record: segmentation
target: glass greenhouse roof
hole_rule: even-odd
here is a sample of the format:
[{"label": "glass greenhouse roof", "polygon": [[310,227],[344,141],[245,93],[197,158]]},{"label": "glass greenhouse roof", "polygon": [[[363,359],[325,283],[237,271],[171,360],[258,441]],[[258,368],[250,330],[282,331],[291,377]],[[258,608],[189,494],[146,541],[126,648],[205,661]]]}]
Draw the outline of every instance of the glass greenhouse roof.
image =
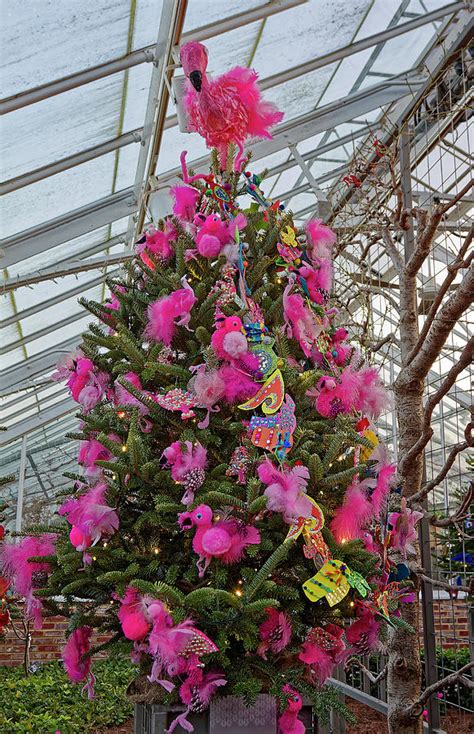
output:
[{"label": "glass greenhouse roof", "polygon": [[[264,192],[284,200],[301,222],[316,211],[320,196],[338,187],[355,149],[393,108],[401,109],[430,82],[430,60],[439,45],[439,37],[455,18],[461,26],[465,3],[436,0],[236,0],[85,0],[79,4],[74,0],[29,0],[3,6],[1,30],[3,46],[1,156],[2,167],[1,232],[3,282],[0,350],[2,423],[8,430],[1,435],[0,475],[17,469],[22,435],[28,433],[28,451],[33,458],[25,491],[48,492],[75,458],[63,435],[74,426],[74,406],[63,387],[49,380],[58,358],[73,349],[90,319],[76,302],[79,296],[104,300],[104,276],[117,271],[130,252],[138,222],[148,218],[143,195],[152,177],[159,198],[177,175],[180,151],[189,150],[189,161],[203,159],[208,152],[198,135],[179,132],[175,106],[167,91],[168,78],[182,73],[176,65],[178,43],[197,38],[209,48],[209,70],[214,76],[237,64],[252,66],[258,72],[267,97],[286,114],[272,141],[258,142],[254,147],[254,170],[269,170]],[[448,232],[426,278],[436,280],[452,250],[452,237]],[[420,159],[417,176],[435,186],[435,149]],[[374,267],[382,280],[390,273],[391,265],[382,250]],[[453,145],[469,151],[468,132],[458,127]],[[380,329],[390,329],[382,296],[379,297]],[[341,272],[356,270],[347,259]],[[465,327],[460,324],[457,338],[465,338]]]}]

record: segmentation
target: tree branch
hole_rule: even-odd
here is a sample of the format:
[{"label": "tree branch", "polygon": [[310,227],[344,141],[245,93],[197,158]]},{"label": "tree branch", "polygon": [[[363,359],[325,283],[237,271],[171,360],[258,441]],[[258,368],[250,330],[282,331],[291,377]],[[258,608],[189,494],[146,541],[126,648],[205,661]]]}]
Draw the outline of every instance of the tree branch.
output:
[{"label": "tree branch", "polygon": [[443,299],[456,277],[458,270],[469,267],[473,258],[473,252],[464,262],[464,257],[473,239],[474,229],[474,224],[471,228],[463,243],[454,263],[448,266],[448,274],[444,281],[441,285],[431,307],[430,308],[416,344],[414,348],[408,357],[408,363],[415,357],[422,345],[434,320],[436,314],[441,304]]},{"label": "tree branch", "polygon": [[[404,470],[424,449],[433,435],[433,430],[431,427],[431,420],[434,409],[448,392],[455,382],[458,375],[469,365],[472,360],[474,345],[474,337],[472,337],[464,348],[458,361],[447,374],[439,388],[428,400],[424,408],[424,414],[422,430],[421,434],[415,443],[405,456],[403,456],[399,463],[399,471],[402,475]],[[472,444],[468,442],[461,450]],[[470,423],[467,428],[471,428],[472,424]],[[454,461],[455,455],[451,464],[451,466]],[[410,501],[413,501],[414,494]],[[440,480],[444,479],[444,475]]]},{"label": "tree branch", "polygon": [[458,454],[465,450],[465,449],[474,445],[474,440],[472,436],[472,430],[474,426],[474,422],[470,422],[466,427],[465,432],[466,440],[453,446],[443,467],[437,476],[431,481],[426,483],[421,487],[420,491],[410,496],[410,505],[426,498],[429,493],[444,480],[452,466]]},{"label": "tree branch", "polygon": [[474,682],[468,678],[466,678],[463,674],[471,670],[474,666],[474,662],[470,662],[457,671],[436,682],[424,690],[416,702],[410,707],[410,712],[417,717],[421,712],[423,705],[434,693],[455,683],[460,683],[470,689],[474,689]]},{"label": "tree branch", "polygon": [[382,239],[384,243],[387,252],[391,259],[394,266],[396,270],[399,275],[403,272],[403,261],[401,256],[397,249],[392,237],[388,229],[385,226],[381,231]]},{"label": "tree branch", "polygon": [[346,668],[350,665],[357,665],[370,681],[375,684],[381,680],[386,677],[388,669],[387,665],[376,676],[365,666],[356,658],[350,658],[346,664]]},{"label": "tree branch", "polygon": [[417,354],[407,368],[404,379],[409,381],[426,377],[435,360],[439,355],[448,337],[456,323],[473,301],[474,287],[474,267],[470,267],[459,286],[446,302],[433,322],[425,339]]},{"label": "tree branch", "polygon": [[424,574],[424,573],[420,571],[414,573],[425,582],[430,584],[436,587],[446,589],[449,591],[462,591],[467,593],[471,593],[471,589],[467,586],[457,585],[454,587],[447,582],[442,581],[433,579]]},{"label": "tree branch", "polygon": [[444,205],[440,204],[435,205],[432,212],[428,217],[426,224],[418,234],[414,251],[405,267],[405,271],[408,275],[413,276],[417,275],[424,261],[430,252],[431,246],[439,225],[443,217],[449,209],[456,205],[457,202],[465,196],[473,185],[473,181],[469,181],[459,192],[455,197]]},{"label": "tree branch", "polygon": [[435,515],[428,516],[429,523],[433,526],[438,527],[446,527],[453,526],[457,527],[458,523],[466,519],[469,513],[469,508],[474,499],[474,484],[472,481],[469,487],[459,506],[453,514],[443,518],[439,518]]}]

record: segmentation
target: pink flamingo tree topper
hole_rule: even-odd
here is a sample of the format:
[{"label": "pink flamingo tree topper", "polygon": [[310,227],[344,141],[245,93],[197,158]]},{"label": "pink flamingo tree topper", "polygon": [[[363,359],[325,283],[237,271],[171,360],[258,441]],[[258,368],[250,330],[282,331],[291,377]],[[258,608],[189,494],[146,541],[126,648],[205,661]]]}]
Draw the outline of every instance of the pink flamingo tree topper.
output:
[{"label": "pink flamingo tree topper", "polygon": [[208,51],[202,43],[190,42],[181,47],[180,56],[184,72],[189,81],[185,102],[189,118],[189,129],[199,133],[205,140],[208,147],[214,147],[218,150],[222,168],[226,167],[229,144],[234,144],[240,149],[234,164],[235,170],[240,170],[243,153],[243,145],[248,137],[272,138],[269,129],[282,120],[283,114],[272,104],[263,100],[257,84],[258,75],[255,71],[242,67],[236,67],[212,80],[207,78]]}]

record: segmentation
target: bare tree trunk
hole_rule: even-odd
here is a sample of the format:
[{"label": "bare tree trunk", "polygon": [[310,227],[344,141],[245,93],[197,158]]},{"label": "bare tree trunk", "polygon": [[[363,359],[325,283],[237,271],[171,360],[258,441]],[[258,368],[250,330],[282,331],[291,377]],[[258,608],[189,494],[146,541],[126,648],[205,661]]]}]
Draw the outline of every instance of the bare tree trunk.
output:
[{"label": "bare tree trunk", "polygon": [[[421,710],[414,709],[418,715],[414,715],[412,707],[420,696],[422,671],[420,657],[420,642],[418,632],[420,625],[419,604],[402,604],[402,616],[417,632],[414,634],[398,628],[391,631],[388,650],[389,654],[387,681],[389,729],[390,734],[419,734],[422,730]],[[417,304],[416,276],[408,275],[405,269],[400,275],[400,343],[402,362],[402,367],[394,385],[395,401],[399,435],[398,447],[400,459],[411,449],[421,435],[423,427],[423,405],[424,379],[414,379],[407,374],[407,359],[415,345],[419,335]],[[408,497],[420,490],[423,477],[423,451],[405,466],[401,462],[399,474],[403,484],[403,495]],[[414,561],[419,565],[419,547]]]}]

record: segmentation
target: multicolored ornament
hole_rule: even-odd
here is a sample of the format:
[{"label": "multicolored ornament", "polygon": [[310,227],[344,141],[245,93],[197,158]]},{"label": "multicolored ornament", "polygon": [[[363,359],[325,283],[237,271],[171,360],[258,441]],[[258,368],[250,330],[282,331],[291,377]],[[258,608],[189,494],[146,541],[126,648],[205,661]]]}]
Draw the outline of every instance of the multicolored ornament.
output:
[{"label": "multicolored ornament", "polygon": [[163,395],[158,394],[154,396],[154,399],[163,409],[176,412],[181,412],[181,419],[184,420],[195,417],[195,412],[191,409],[196,406],[196,398],[191,392],[178,388],[174,388]]},{"label": "multicolored ornament", "polygon": [[319,601],[321,598],[326,597],[328,604],[333,606],[341,601],[347,594],[351,587],[356,589],[361,596],[366,597],[371,588],[365,579],[358,573],[353,571],[344,563],[336,559],[332,559],[327,562],[315,575],[303,584],[303,590],[306,596],[313,602]]},{"label": "multicolored ornament", "polygon": [[250,466],[250,458],[248,449],[244,446],[240,445],[234,450],[232,454],[229,466],[226,471],[226,476],[238,476],[238,484],[246,484],[246,474]]},{"label": "multicolored ornament", "polygon": [[308,498],[312,505],[311,517],[299,517],[297,521],[292,524],[285,539],[285,542],[297,539],[302,533],[305,543],[303,550],[305,557],[314,559],[317,555],[321,556],[323,563],[327,563],[331,557],[329,549],[322,536],[321,531],[324,526],[324,516],[320,507],[309,495]]},{"label": "multicolored ornament", "polygon": [[270,376],[263,385],[261,389],[250,399],[237,407],[243,410],[251,410],[255,409],[261,405],[264,413],[269,415],[277,412],[283,403],[284,397],[284,386],[283,377],[281,371],[277,368]]},{"label": "multicolored ornament", "polygon": [[274,202],[269,198],[266,197],[263,191],[259,188],[261,181],[260,177],[246,170],[245,176],[248,180],[245,187],[246,192],[259,204],[267,209],[278,210],[282,210],[285,208],[283,204],[282,205],[278,199]]},{"label": "multicolored ornament", "polygon": [[221,184],[215,181],[213,175],[203,177],[206,182],[207,186],[205,193],[205,195],[215,200],[223,212],[230,212],[235,206],[234,202],[230,195],[231,188],[230,184]]},{"label": "multicolored ornament", "polygon": [[254,445],[269,451],[274,451],[281,461],[288,452],[293,444],[293,433],[296,427],[295,410],[295,404],[292,398],[286,394],[285,402],[277,415],[264,417],[258,416],[252,416],[249,427],[252,432],[251,440]]}]

